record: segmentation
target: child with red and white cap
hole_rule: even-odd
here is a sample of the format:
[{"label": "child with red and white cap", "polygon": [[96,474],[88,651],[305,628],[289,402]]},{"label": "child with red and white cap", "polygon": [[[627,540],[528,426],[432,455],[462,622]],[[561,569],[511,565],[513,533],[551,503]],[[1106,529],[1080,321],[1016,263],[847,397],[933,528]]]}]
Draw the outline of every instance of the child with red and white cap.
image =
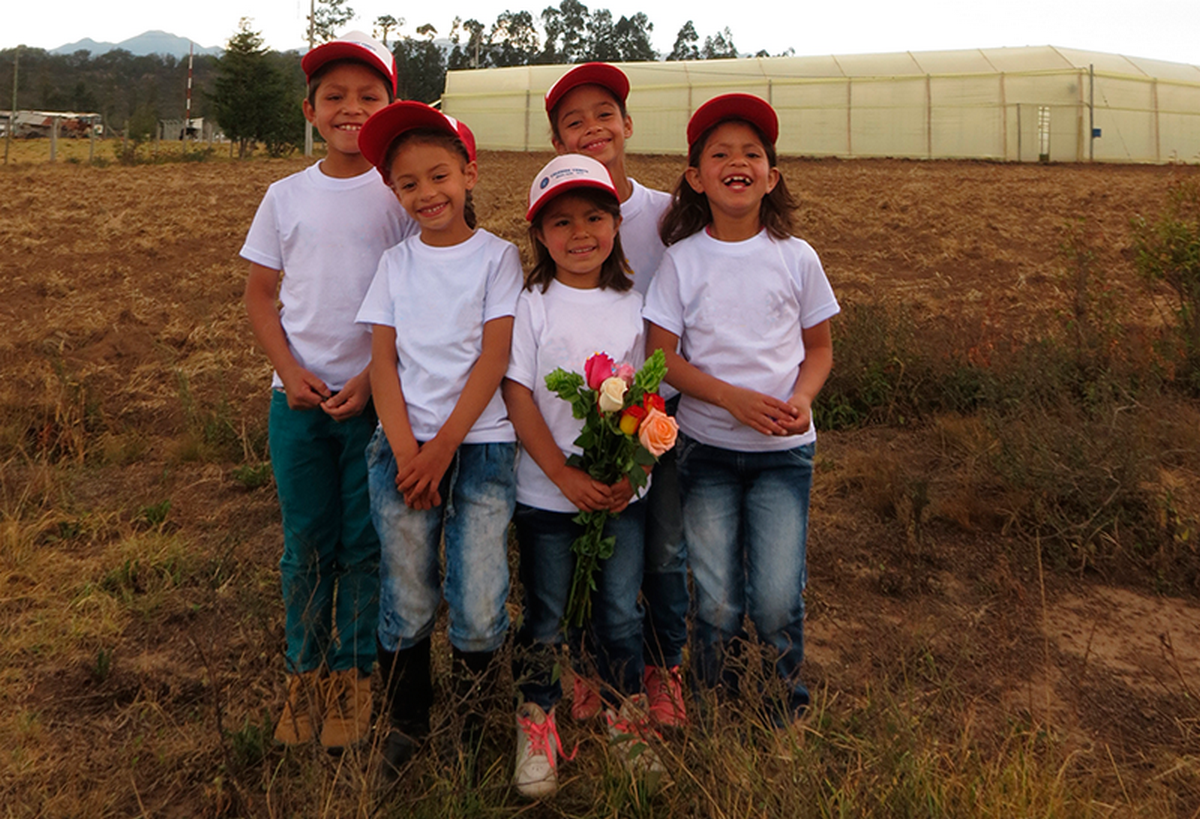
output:
[{"label": "child with red and white cap", "polygon": [[[420,102],[397,102],[373,115],[360,132],[359,146],[419,228],[419,234],[385,252],[356,319],[373,330],[371,380],[381,425],[367,449],[371,512],[381,543],[378,649],[391,729],[383,745],[382,779],[393,780],[429,733],[432,701],[431,637],[442,597],[448,602],[454,701],[462,719],[461,746],[470,754],[480,740],[486,699],[495,693],[495,653],[504,642],[509,623],[505,605],[508,595],[507,532],[514,505],[515,434],[498,387],[508,364],[514,314],[523,279],[517,247],[477,227],[471,194],[478,177],[474,138],[466,125]],[[440,577],[439,548],[444,538],[446,576]]]},{"label": "child with red and white cap", "polygon": [[358,149],[358,133],[370,115],[393,100],[396,80],[394,61],[386,47],[361,32],[353,32],[311,50],[301,61],[309,83],[302,110],[326,142],[327,154],[319,163],[269,186],[239,255],[251,262],[244,296],[253,332],[275,369],[269,423],[270,455],[283,518],[284,546],[280,567],[286,617],[287,699],[273,736],[284,744],[306,743],[319,734],[321,744],[333,748],[354,744],[368,736],[372,706],[369,678],[375,659],[373,634],[377,617],[379,545],[370,518],[364,450],[376,423],[368,374],[372,337],[354,318],[383,252],[415,232],[416,227]]},{"label": "child with red and white cap", "polygon": [[[621,245],[633,274],[634,290],[645,296],[666,249],[659,235],[659,224],[671,201],[670,194],[643,186],[626,174],[625,143],[633,134],[633,121],[626,106],[631,84],[624,72],[612,64],[594,62],[577,66],[564,73],[545,94],[545,107],[550,121],[553,145],[558,154],[578,153],[600,161],[608,171],[621,204]],[[647,606],[643,637],[644,676],[651,717],[663,728],[680,728],[687,724],[680,669],[687,636],[688,591],[686,562],[674,451],[665,452],[653,469],[654,481],[647,497],[643,592]],[[595,686],[576,676],[572,712],[576,719],[585,719],[599,712],[601,701]],[[663,387],[668,413],[674,414],[679,399],[668,385]]]},{"label": "child with red and white cap", "polygon": [[603,536],[616,538],[613,554],[599,564],[591,620],[583,626],[591,635],[613,741],[636,775],[659,778],[663,768],[652,747],[637,755],[632,749],[650,739],[643,688],[641,585],[646,503],[635,496],[628,480],[605,486],[568,462],[583,425],[569,405],[546,387],[545,376],[559,368],[574,372],[598,350],[638,368],[645,358],[641,295],[633,289],[618,230],[622,224],[617,191],[605,166],[589,157],[569,153],[555,158],[539,172],[530,188],[527,217],[535,261],[518,302],[511,357],[502,390],[520,445],[515,518],[524,601],[522,624],[516,639],[513,675],[520,692],[514,784],[522,795],[541,798],[556,792],[559,745],[555,706],[563,694],[555,668],[563,641],[562,625],[576,560],[570,545],[584,530],[574,519],[580,511],[609,510],[620,515],[609,519]]},{"label": "child with red and white cap", "polygon": [[807,524],[815,442],[811,406],[832,367],[830,320],[840,309],[816,253],[808,243],[793,236],[795,203],[776,165],[777,115],[766,101],[748,94],[725,94],[698,107],[688,124],[688,166],[677,186],[661,231],[667,250],[647,297],[648,349],[665,351],[668,381],[683,394],[677,417],[681,432],[677,448],[685,531],[696,596],[692,659],[700,683],[736,696],[741,680],[728,661],[748,637],[744,619],[748,616],[786,692],[781,701],[771,703],[769,718],[777,725],[789,725],[805,711],[810,696],[799,674],[804,654],[804,602]]}]

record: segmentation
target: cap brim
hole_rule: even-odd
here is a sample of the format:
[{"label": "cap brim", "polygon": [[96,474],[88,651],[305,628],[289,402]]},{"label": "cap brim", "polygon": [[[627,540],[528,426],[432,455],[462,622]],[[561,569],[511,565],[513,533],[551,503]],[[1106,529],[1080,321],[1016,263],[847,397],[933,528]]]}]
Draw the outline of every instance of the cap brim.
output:
[{"label": "cap brim", "polygon": [[778,117],[769,103],[759,97],[748,94],[726,94],[714,98],[700,106],[689,120],[687,134],[689,149],[706,132],[715,125],[725,120],[744,120],[755,126],[773,146],[778,138]]},{"label": "cap brim", "polygon": [[397,79],[393,60],[391,64],[384,63],[378,55],[365,46],[346,41],[331,41],[316,47],[305,54],[300,64],[307,80],[324,65],[335,60],[347,59],[367,64],[381,73],[390,80],[392,94],[395,95],[397,88]]},{"label": "cap brim", "polygon": [[612,92],[622,103],[626,102],[630,88],[628,77],[618,68],[609,63],[584,63],[572,69],[562,76],[547,92],[545,98],[545,107],[548,114],[568,92],[581,85],[592,84],[598,85]]},{"label": "cap brim", "polygon": [[361,154],[387,178],[383,165],[389,145],[400,135],[411,130],[422,128],[440,131],[458,138],[464,142],[469,158],[474,159],[474,141],[470,131],[460,122],[461,130],[456,130],[445,115],[423,103],[408,101],[397,101],[373,114],[364,125],[359,135],[358,143]]},{"label": "cap brim", "polygon": [[547,190],[542,196],[531,205],[526,214],[526,221],[532,222],[537,213],[556,198],[568,192],[582,188],[589,188],[605,192],[617,199],[617,194],[612,186],[596,179],[586,178],[579,178],[563,182],[556,186]]}]

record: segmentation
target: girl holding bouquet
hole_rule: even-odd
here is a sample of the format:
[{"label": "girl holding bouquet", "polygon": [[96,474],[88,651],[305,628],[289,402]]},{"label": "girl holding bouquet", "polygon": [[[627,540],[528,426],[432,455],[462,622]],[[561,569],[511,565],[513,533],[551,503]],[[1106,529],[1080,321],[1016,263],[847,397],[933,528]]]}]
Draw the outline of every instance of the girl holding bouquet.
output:
[{"label": "girl holding bouquet", "polygon": [[683,394],[677,417],[682,432],[677,453],[685,534],[696,591],[692,657],[698,681],[736,696],[741,678],[733,659],[745,641],[747,614],[784,688],[768,716],[776,726],[790,725],[807,707],[810,696],[800,676],[804,645],[807,524],[815,438],[810,407],[833,366],[829,319],[840,310],[817,255],[809,244],[793,236],[795,204],[776,165],[777,115],[766,101],[748,94],[725,94],[698,107],[688,124],[689,162],[660,229],[667,251],[647,293],[648,349],[665,353],[669,383]]},{"label": "girl holding bouquet", "polygon": [[[593,158],[570,154],[554,158],[536,177],[530,191],[528,217],[535,261],[517,305],[510,364],[501,388],[519,442],[516,523],[525,611],[518,634],[514,674],[520,692],[514,784],[521,794],[538,798],[556,792],[558,741],[554,707],[563,694],[555,669],[563,639],[563,623],[576,567],[571,545],[585,530],[574,518],[582,512],[619,512],[605,523],[604,536],[616,538],[612,555],[599,563],[589,624],[610,727],[620,743],[642,742],[646,731],[643,695],[642,612],[637,600],[643,572],[644,505],[627,478],[606,485],[567,461],[582,450],[574,444],[585,423],[573,415],[572,405],[547,388],[546,376],[559,369],[576,370],[586,361],[586,385],[598,392],[600,409],[622,406],[622,395],[644,357],[642,297],[634,291],[617,232],[621,221],[618,196],[607,169]],[[640,774],[657,775],[662,767],[652,749],[625,755]]]}]

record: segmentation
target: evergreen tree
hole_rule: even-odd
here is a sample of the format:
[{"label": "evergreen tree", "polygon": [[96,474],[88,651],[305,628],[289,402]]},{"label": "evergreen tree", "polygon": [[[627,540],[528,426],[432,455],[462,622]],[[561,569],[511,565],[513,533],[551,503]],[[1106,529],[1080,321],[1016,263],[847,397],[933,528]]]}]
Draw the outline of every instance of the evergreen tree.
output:
[{"label": "evergreen tree", "polygon": [[399,98],[431,103],[440,99],[444,88],[447,65],[445,55],[441,48],[431,40],[436,31],[432,26],[423,26],[417,31],[426,35],[426,39],[400,38],[395,42],[393,52],[397,63]]},{"label": "evergreen tree", "polygon": [[700,54],[697,45],[699,39],[692,20],[688,20],[680,29],[672,50],[666,59],[672,61],[699,60]]},{"label": "evergreen tree", "polygon": [[[316,43],[322,43],[336,38],[341,32],[342,27],[356,16],[354,10],[346,4],[348,0],[317,0],[314,13],[310,18],[314,37]],[[309,36],[306,30],[305,37]]]},{"label": "evergreen tree", "polygon": [[526,65],[532,62],[537,58],[539,51],[538,37],[532,15],[526,11],[517,12],[505,11],[499,15],[492,29],[489,39],[489,56],[488,65],[499,67]]},{"label": "evergreen tree", "polygon": [[389,32],[399,29],[404,23],[404,19],[395,17],[391,15],[381,15],[375,20],[373,34],[380,39],[385,47],[388,45],[388,36]]},{"label": "evergreen tree", "polygon": [[246,156],[254,142],[263,141],[273,155],[284,152],[295,140],[291,129],[296,123],[297,100],[289,94],[287,80],[269,58],[260,34],[252,30],[248,19],[242,18],[238,32],[229,39],[225,53],[220,60],[212,98],[218,123],[228,138],[238,143],[240,157]]},{"label": "evergreen tree", "polygon": [[589,61],[612,62],[620,61],[621,57],[615,39],[615,30],[611,12],[607,9],[599,9],[590,15],[588,22],[588,36],[585,60]]},{"label": "evergreen tree", "polygon": [[614,30],[614,37],[619,61],[628,62],[647,62],[656,61],[659,56],[650,42],[649,36],[653,29],[653,25],[642,11],[629,18],[622,16],[618,21]]},{"label": "evergreen tree", "polygon": [[706,37],[703,49],[701,53],[701,59],[738,58],[738,53],[729,27],[725,27],[723,31],[713,36]]}]

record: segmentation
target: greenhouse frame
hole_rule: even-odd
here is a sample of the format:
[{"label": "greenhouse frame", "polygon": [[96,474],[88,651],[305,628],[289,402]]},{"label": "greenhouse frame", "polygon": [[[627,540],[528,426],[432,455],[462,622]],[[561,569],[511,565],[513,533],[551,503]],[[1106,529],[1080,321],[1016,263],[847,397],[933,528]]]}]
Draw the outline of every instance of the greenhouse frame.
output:
[{"label": "greenhouse frame", "polygon": [[[879,157],[1021,161],[1145,163],[1200,162],[1200,66],[1049,46],[836,56],[810,56],[619,64],[632,81],[628,104],[635,131],[627,146],[628,152],[684,154],[686,122],[697,106],[717,95],[730,92],[754,93],[770,101],[780,116],[779,153],[792,156],[862,158]],[[544,92],[569,66],[546,65],[448,72],[441,109],[471,125],[481,149],[535,151],[549,149],[549,130],[543,103]]]}]

